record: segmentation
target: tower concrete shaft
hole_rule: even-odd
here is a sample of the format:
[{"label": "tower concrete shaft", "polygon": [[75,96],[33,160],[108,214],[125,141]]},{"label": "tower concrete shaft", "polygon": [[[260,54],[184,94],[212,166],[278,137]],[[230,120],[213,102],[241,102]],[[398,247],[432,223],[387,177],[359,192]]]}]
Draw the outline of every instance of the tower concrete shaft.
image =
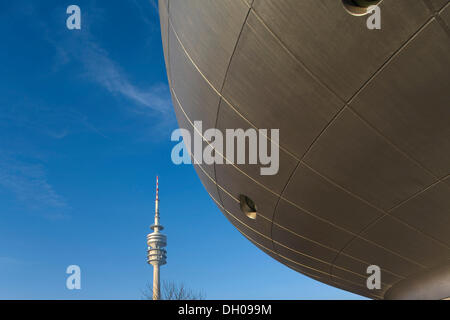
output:
[{"label": "tower concrete shaft", "polygon": [[160,300],[160,271],[159,266],[160,265],[156,264],[154,265],[153,266],[153,300]]},{"label": "tower concrete shaft", "polygon": [[147,235],[147,239],[148,249],[147,262],[153,266],[153,300],[160,300],[160,266],[166,264],[166,251],[164,248],[167,244],[167,237],[161,233],[164,228],[159,222],[159,187],[158,178],[157,176],[156,185],[155,215],[154,223],[150,228],[154,231]]}]

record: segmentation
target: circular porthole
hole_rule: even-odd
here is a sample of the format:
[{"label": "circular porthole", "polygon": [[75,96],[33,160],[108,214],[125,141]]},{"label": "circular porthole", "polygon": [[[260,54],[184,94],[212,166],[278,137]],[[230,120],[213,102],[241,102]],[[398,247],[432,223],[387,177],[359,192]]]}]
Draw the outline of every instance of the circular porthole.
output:
[{"label": "circular porthole", "polygon": [[239,198],[241,211],[249,218],[252,219],[256,219],[257,215],[257,209],[255,203],[248,197],[244,195],[240,195]]},{"label": "circular porthole", "polygon": [[381,0],[342,0],[343,5],[346,10],[351,14],[355,16],[359,16],[366,15],[369,11],[369,7],[374,6],[372,5],[377,5],[383,1]]}]

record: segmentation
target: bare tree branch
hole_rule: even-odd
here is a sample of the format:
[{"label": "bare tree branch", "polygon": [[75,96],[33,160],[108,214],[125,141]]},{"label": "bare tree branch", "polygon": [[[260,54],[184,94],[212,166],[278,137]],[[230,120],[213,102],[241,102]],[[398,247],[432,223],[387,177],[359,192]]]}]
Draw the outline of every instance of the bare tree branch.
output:
[{"label": "bare tree branch", "polygon": [[[205,295],[201,292],[194,292],[193,290],[186,288],[182,282],[178,284],[172,281],[163,281],[161,289],[161,300],[205,300]],[[152,284],[147,283],[146,288],[142,292],[142,298],[146,300],[153,300],[153,288]]]}]

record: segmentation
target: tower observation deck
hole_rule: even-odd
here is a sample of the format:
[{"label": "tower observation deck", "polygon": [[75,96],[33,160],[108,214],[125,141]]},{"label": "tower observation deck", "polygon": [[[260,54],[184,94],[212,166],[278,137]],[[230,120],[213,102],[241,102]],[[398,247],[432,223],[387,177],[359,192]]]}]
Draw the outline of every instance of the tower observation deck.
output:
[{"label": "tower observation deck", "polygon": [[147,235],[147,242],[148,246],[147,255],[147,262],[153,266],[153,300],[160,300],[160,272],[159,268],[166,263],[166,252],[165,248],[167,244],[167,237],[160,232],[165,228],[159,223],[159,189],[158,178],[157,176],[156,183],[155,215],[154,224],[150,228],[154,231]]}]

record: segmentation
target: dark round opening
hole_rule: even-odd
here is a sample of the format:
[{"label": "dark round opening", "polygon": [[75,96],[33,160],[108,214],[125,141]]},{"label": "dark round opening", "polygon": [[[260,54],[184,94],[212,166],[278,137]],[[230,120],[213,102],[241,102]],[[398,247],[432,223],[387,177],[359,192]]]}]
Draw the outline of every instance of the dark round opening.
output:
[{"label": "dark round opening", "polygon": [[374,6],[372,5],[377,5],[383,0],[342,0],[343,5],[346,10],[351,14],[357,16],[361,16],[367,14],[369,11],[369,7]]},{"label": "dark round opening", "polygon": [[248,217],[251,219],[256,219],[257,215],[257,209],[255,204],[253,200],[248,197],[244,195],[240,195],[239,198],[241,211]]}]

